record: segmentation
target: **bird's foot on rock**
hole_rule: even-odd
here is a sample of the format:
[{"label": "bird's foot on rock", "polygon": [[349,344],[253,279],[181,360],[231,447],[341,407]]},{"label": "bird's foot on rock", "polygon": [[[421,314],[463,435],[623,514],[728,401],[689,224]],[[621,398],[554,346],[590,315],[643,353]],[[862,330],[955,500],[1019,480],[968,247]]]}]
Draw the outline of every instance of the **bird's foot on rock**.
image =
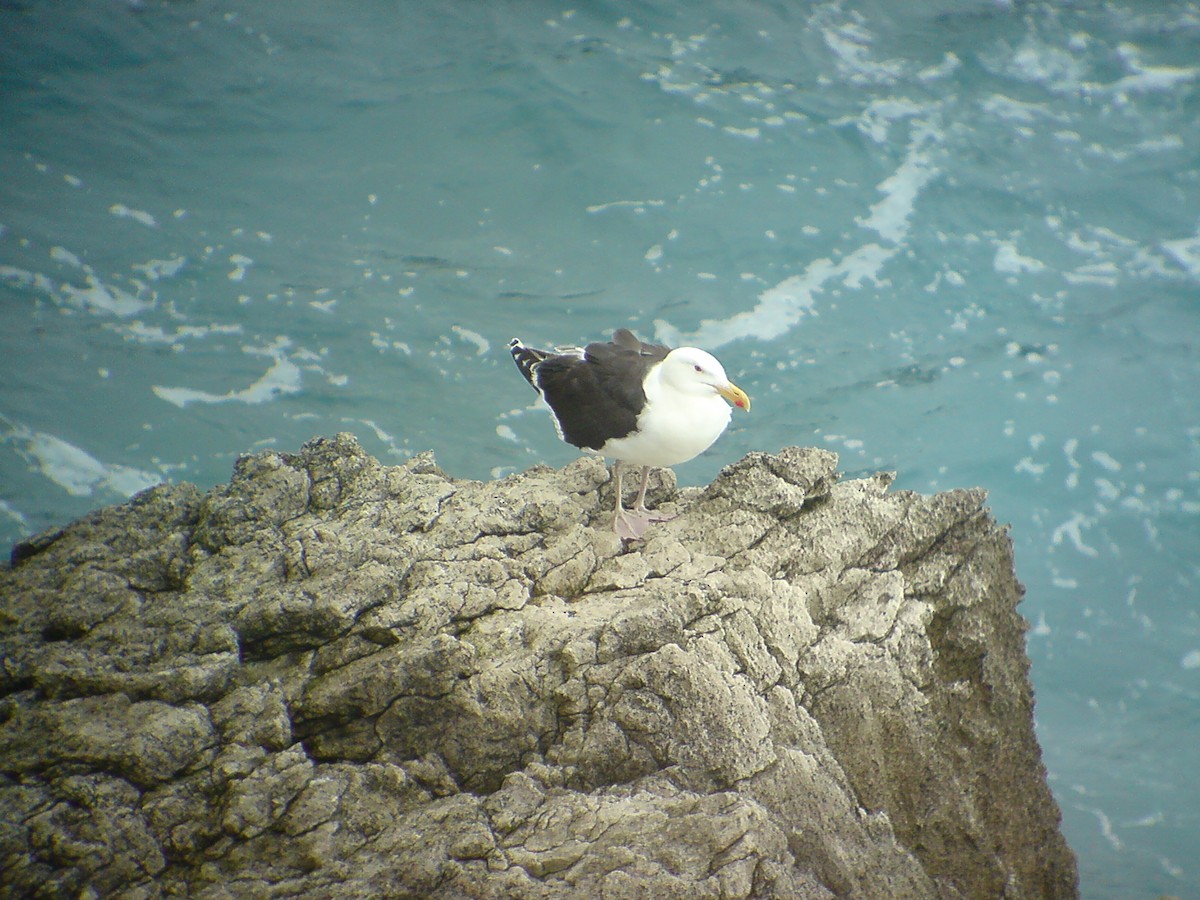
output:
[{"label": "bird's foot on rock", "polygon": [[618,509],[614,521],[614,530],[618,537],[625,541],[642,540],[649,525],[655,520],[649,514],[643,515],[631,510]]},{"label": "bird's foot on rock", "polygon": [[621,539],[627,541],[644,539],[644,535],[650,525],[670,521],[677,515],[648,510],[644,507],[636,507],[631,510],[619,509],[616,514],[614,522],[614,530]]},{"label": "bird's foot on rock", "polygon": [[637,516],[643,519],[649,523],[659,523],[673,520],[678,515],[657,511],[651,511],[642,506],[633,508],[632,514]]}]

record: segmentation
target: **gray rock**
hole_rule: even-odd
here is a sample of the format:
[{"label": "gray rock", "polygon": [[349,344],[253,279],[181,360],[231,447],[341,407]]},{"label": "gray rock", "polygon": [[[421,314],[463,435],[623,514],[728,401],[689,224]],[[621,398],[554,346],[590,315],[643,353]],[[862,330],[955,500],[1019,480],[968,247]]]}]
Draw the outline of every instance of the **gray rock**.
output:
[{"label": "gray rock", "polygon": [[230,483],[205,494],[188,485],[158,487],[15,547],[12,567],[0,570],[0,876],[12,896],[558,898],[1076,897],[1077,878],[1033,734],[1031,693],[1010,538],[988,515],[980,490],[928,496],[889,491],[888,475],[838,484],[832,453],[798,448],[748,455],[704,489],[677,490],[668,474],[652,483],[651,502],[679,515],[627,548],[610,532],[609,473],[595,458],[484,483],[450,479],[428,454],[385,468],[346,435],[311,442],[295,455],[268,452],[240,460]]}]

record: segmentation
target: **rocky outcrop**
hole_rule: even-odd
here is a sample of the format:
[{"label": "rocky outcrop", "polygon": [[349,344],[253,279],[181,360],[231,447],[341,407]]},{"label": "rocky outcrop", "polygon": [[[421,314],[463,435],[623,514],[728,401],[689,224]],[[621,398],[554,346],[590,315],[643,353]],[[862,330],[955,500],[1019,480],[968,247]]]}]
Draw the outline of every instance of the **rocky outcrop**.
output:
[{"label": "rocky outcrop", "polygon": [[489,484],[451,479],[426,455],[386,468],[345,435],[308,444],[296,455],[267,452],[239,460],[231,483],[205,494],[190,485],[162,486],[15,547],[13,568],[0,571],[0,881],[16,896],[222,897],[735,898],[1075,897],[1076,875],[1039,757],[1010,540],[988,515],[981,490],[927,496],[889,490],[888,476],[838,483],[832,453],[797,448],[745,457],[704,489],[678,490],[665,472],[650,498],[679,517],[652,530],[644,543],[624,548],[608,528],[612,500],[605,466],[587,457],[556,471],[542,466]]}]

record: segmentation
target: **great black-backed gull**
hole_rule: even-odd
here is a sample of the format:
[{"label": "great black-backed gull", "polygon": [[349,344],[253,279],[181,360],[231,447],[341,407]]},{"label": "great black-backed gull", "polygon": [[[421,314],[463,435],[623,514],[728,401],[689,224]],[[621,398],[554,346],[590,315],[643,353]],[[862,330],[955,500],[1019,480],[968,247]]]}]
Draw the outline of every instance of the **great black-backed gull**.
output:
[{"label": "great black-backed gull", "polygon": [[[508,344],[512,357],[526,380],[537,390],[551,410],[560,439],[585,451],[613,458],[616,499],[614,530],[623,540],[641,539],[649,523],[670,518],[647,511],[644,501],[651,467],[669,467],[688,461],[706,450],[725,430],[732,416],[729,404],[748,411],[751,403],[746,393],[729,380],[720,362],[708,352],[692,347],[670,348],[640,341],[630,330],[618,329],[610,342],[595,342],[583,347],[557,347],[552,351],[532,349],[515,338]],[[620,461],[642,466],[642,479],[634,509],[628,510],[623,506]]]}]

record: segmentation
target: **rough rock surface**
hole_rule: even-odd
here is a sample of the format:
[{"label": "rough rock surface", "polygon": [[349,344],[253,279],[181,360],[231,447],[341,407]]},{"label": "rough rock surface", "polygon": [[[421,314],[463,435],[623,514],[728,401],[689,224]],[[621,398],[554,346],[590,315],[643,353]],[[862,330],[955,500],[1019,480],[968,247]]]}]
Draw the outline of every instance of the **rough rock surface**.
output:
[{"label": "rough rock surface", "polygon": [[345,435],[308,444],[296,455],[267,452],[239,460],[231,483],[205,494],[190,485],[162,486],[17,546],[0,579],[0,883],[14,896],[630,898],[1040,898],[1076,896],[1075,862],[1062,837],[1032,728],[1032,704],[1010,540],[985,511],[983,492],[890,493],[888,476],[838,483],[832,453],[797,448],[745,457],[703,490],[677,491],[666,473],[650,499],[681,514],[627,549],[609,532],[609,473],[595,458],[484,483],[451,479],[426,455],[386,468]]}]

